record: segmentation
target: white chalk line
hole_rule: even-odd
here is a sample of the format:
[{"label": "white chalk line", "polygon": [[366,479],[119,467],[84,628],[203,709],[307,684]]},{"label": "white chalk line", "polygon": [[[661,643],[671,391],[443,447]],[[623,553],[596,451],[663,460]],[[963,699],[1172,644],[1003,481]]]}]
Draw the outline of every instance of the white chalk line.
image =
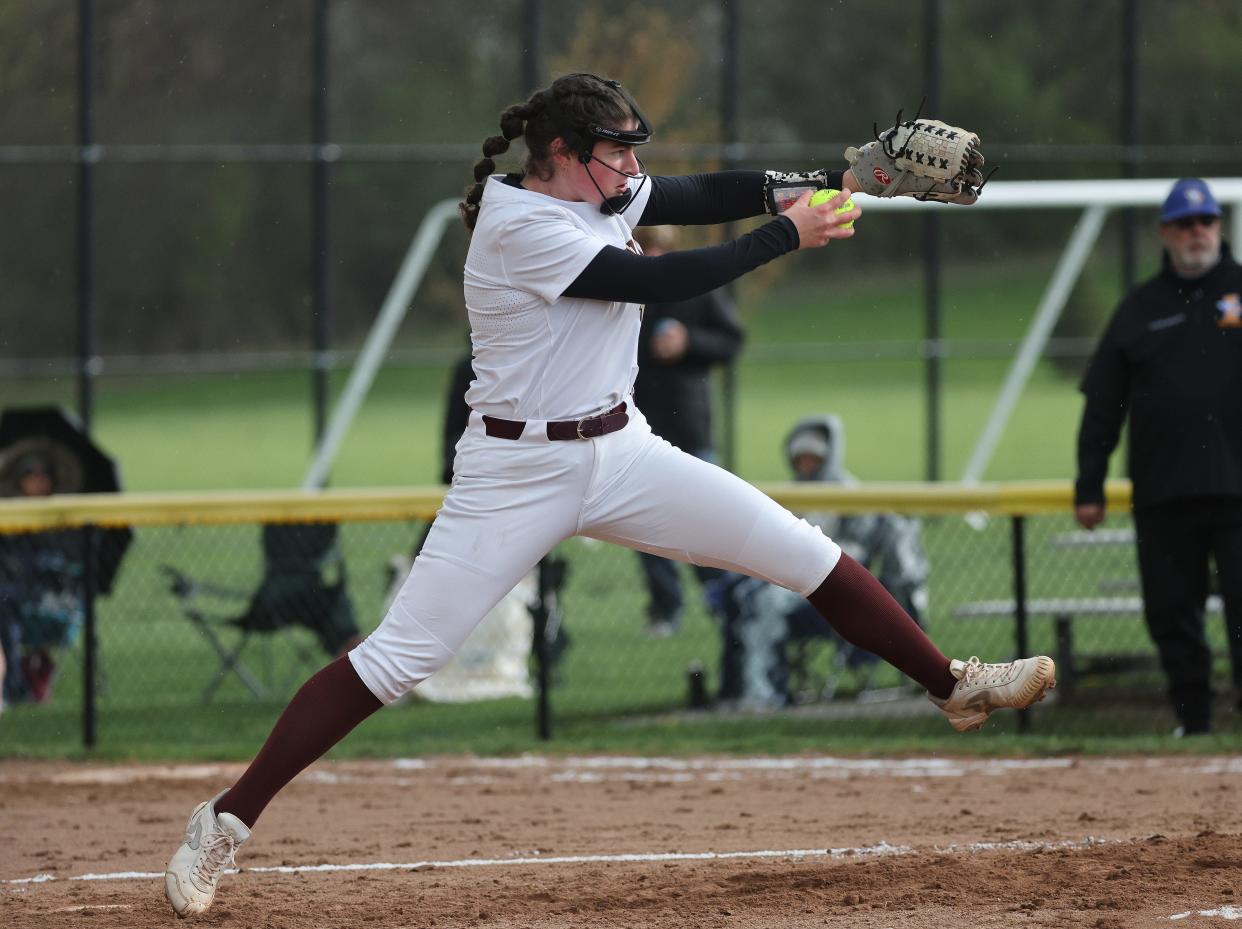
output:
[{"label": "white chalk line", "polygon": [[1181,920],[1194,915],[1208,917],[1219,917],[1226,920],[1235,920],[1242,919],[1242,907],[1227,905],[1216,909],[1208,910],[1188,911],[1170,916],[1169,920]]},{"label": "white chalk line", "polygon": [[[485,859],[409,863],[405,864],[379,863],[332,865],[255,867],[245,869],[247,873],[278,873],[282,874],[400,870],[416,871],[449,868],[542,864],[630,863],[770,858],[800,859],[894,857],[918,854],[917,850],[908,846],[892,846],[882,842],[877,845],[847,849],[787,850],[711,853],[679,853],[541,857],[537,858]],[[934,850],[940,852],[974,853],[998,850],[1015,850],[1024,851],[1086,848],[1119,841],[1088,837],[1076,842],[1043,843],[1020,841],[997,843],[974,843],[962,846],[952,845]],[[2,881],[0,883],[13,885],[50,883],[58,880],[75,881],[94,881],[160,878],[163,872],[116,872],[108,874],[88,874],[62,879],[45,873],[31,878]],[[1214,909],[1184,911],[1167,917],[1171,921],[1179,921],[1193,916],[1216,917],[1230,921],[1242,919],[1242,906],[1227,905]],[[67,913],[104,910],[131,910],[130,904],[83,904],[59,908],[56,912]],[[240,873],[239,869],[230,869],[229,874]]]},{"label": "white chalk line", "polygon": [[[828,779],[875,777],[923,779],[1008,775],[1021,772],[1077,769],[1111,771],[1134,770],[1164,770],[1186,775],[1242,774],[1242,755],[1202,759],[1166,758],[1047,758],[1023,759],[917,758],[847,758],[831,756],[756,758],[693,758],[610,756],[553,758],[530,754],[507,758],[472,758],[398,759],[364,774],[349,770],[349,762],[314,768],[300,776],[300,780],[319,783],[370,783],[405,787],[417,783],[408,775],[444,775],[451,785],[494,785],[507,771],[526,770],[544,772],[551,783],[591,783],[613,781],[666,782],[671,783],[735,781],[754,776],[778,778],[792,776]],[[175,764],[171,765],[98,767],[47,774],[0,773],[0,784],[35,779],[56,784],[90,785],[130,783],[145,780],[232,780],[244,767],[239,764]]]},{"label": "white chalk line", "polygon": [[[244,869],[245,873],[263,874],[268,873],[287,874],[393,871],[419,871],[456,868],[572,864],[641,863],[712,861],[744,859],[858,859],[880,857],[902,857],[920,854],[919,850],[909,846],[895,846],[882,842],[876,845],[851,848],[772,850],[729,852],[671,853],[528,857],[493,859],[473,859],[403,863],[371,863],[254,867]],[[1125,841],[1089,837],[1076,841],[1070,840],[1053,843],[1020,840],[934,847],[930,851],[937,853],[975,854],[994,851],[1041,851],[1090,848]],[[85,874],[62,879],[48,873],[15,880],[0,880],[0,884],[17,885],[35,885],[61,881],[155,880],[163,876],[163,872],[113,872],[98,874]],[[1187,911],[1166,917],[1173,922],[1193,916],[1216,917],[1231,921],[1242,919],[1242,907],[1227,905],[1216,909]],[[98,904],[61,908],[58,912],[132,909],[130,905]],[[229,869],[228,874],[241,873],[241,869]]]},{"label": "white chalk line", "polygon": [[[744,859],[845,859],[910,856],[926,853],[974,854],[995,851],[1045,851],[1065,849],[1084,849],[1124,841],[1088,837],[1083,839],[1052,842],[1015,841],[941,846],[922,849],[904,845],[896,846],[883,842],[873,845],[848,848],[802,849],[682,853],[638,853],[602,855],[556,856],[534,856],[482,859],[467,859],[397,863],[389,862],[247,867],[243,869],[232,869],[226,873],[291,874],[377,871],[416,871],[484,867],[712,861]],[[0,880],[2,885],[41,885],[59,881],[80,882],[158,879],[164,872],[125,872],[90,873],[63,878],[45,873],[23,878]]]}]

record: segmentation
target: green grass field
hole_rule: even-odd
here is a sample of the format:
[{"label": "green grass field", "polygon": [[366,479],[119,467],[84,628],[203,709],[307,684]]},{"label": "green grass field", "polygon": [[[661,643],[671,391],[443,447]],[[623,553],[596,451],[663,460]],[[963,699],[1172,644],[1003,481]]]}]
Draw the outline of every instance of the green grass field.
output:
[{"label": "green grass field", "polygon": [[[1039,709],[1035,735],[1018,737],[1012,716],[979,737],[959,738],[933,715],[847,719],[803,710],[774,717],[684,712],[687,668],[698,662],[715,674],[720,637],[700,604],[693,603],[685,632],[672,640],[649,641],[641,636],[644,599],[633,554],[615,548],[566,544],[572,567],[564,602],[572,645],[558,672],[553,698],[556,740],[548,747],[535,740],[532,704],[518,699],[452,706],[412,702],[376,716],[336,751],[341,755],[391,755],[470,751],[489,753],[529,750],[679,752],[914,751],[995,752],[1209,750],[1236,743],[1229,719],[1223,736],[1186,746],[1163,737],[1173,724],[1159,697],[1159,677],[1149,673],[1129,681],[1139,688],[1118,699],[1104,688],[1079,703]],[[110,757],[247,757],[267,732],[292,684],[268,700],[254,700],[233,680],[205,707],[197,697],[215,669],[215,657],[180,614],[157,569],[162,562],[243,590],[253,589],[259,570],[256,528],[174,528],[140,531],[115,595],[100,601],[101,642],[106,680],[100,703],[100,754]],[[309,376],[287,373],[100,380],[96,416],[97,440],[121,461],[127,489],[142,491],[296,487],[310,456]],[[846,421],[849,468],[865,480],[921,480],[925,465],[923,366],[918,360],[744,361],[738,367],[739,472],[752,481],[786,479],[780,441],[795,418],[834,411]],[[332,478],[337,487],[430,484],[438,473],[440,421],[447,370],[426,366],[383,371],[351,430]],[[751,346],[915,339],[922,332],[916,275],[905,273],[833,288],[831,301],[809,280],[769,290],[746,314]],[[924,525],[934,570],[929,631],[948,653],[1003,657],[1013,651],[1010,623],[966,623],[949,617],[955,603],[1010,594],[1008,524],[995,519],[980,533],[953,517]],[[1074,383],[1049,364],[1039,365],[986,475],[994,480],[1070,478],[1080,401]],[[1047,268],[999,267],[972,274],[969,289],[947,288],[944,335],[952,339],[1019,340],[1039,297]],[[959,474],[994,399],[1008,361],[950,359],[944,375],[944,475]],[[81,688],[73,657],[68,655],[55,702],[16,709],[0,717],[0,754],[76,754],[79,745]],[[1029,544],[1032,596],[1090,593],[1098,577],[1133,574],[1129,550],[1100,553],[1090,563],[1050,551],[1050,535],[1072,528],[1068,515],[1033,521]],[[384,564],[391,553],[408,551],[420,530],[414,524],[347,525],[344,538],[352,595],[364,630],[378,621],[385,590]],[[1137,617],[1084,625],[1079,642],[1085,653],[1144,649],[1147,638]],[[73,403],[71,382],[27,381],[0,385],[7,403]],[[296,681],[304,674],[284,647],[272,655],[276,674]],[[1048,624],[1035,622],[1032,647],[1053,647]],[[824,648],[814,660],[821,673],[830,652]]]},{"label": "green grass field", "polygon": [[[302,371],[203,376],[102,377],[97,386],[95,432],[99,442],[121,461],[127,489],[138,491],[296,487],[309,463],[312,434],[309,375]],[[745,353],[737,368],[737,469],[742,476],[757,481],[786,479],[780,441],[797,417],[826,411],[841,414],[846,426],[849,468],[865,480],[916,480],[925,477],[926,424],[923,362],[917,360],[867,359],[841,361],[749,360]],[[763,292],[754,302],[743,302],[750,346],[837,344],[919,339],[923,330],[918,273],[904,271],[831,286],[803,276]],[[348,435],[332,476],[335,487],[433,484],[439,471],[440,426],[448,367],[389,368],[379,375]],[[985,477],[998,480],[1069,478],[1073,471],[1073,445],[1081,403],[1075,384],[1046,363],[1036,369]],[[1019,341],[1041,294],[1048,268],[1038,263],[1030,267],[986,266],[962,282],[948,281],[944,300],[944,336],[949,339]],[[958,477],[986,420],[1008,365],[1008,359],[951,358],[944,363],[942,408],[942,477]],[[64,379],[0,383],[6,404],[55,403],[75,406],[74,384]],[[345,383],[347,371],[333,376],[336,391]]]}]

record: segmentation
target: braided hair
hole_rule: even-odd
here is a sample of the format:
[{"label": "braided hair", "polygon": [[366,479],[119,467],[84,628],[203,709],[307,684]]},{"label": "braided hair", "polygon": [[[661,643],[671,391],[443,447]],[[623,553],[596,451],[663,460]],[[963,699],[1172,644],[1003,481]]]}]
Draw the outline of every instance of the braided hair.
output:
[{"label": "braided hair", "polygon": [[493,157],[508,151],[512,140],[523,136],[528,151],[523,172],[545,181],[552,177],[552,142],[561,137],[571,154],[589,154],[595,141],[581,129],[590,124],[619,126],[636,117],[620,92],[599,78],[588,74],[573,74],[559,78],[548,87],[536,92],[524,103],[508,106],[500,115],[501,134],[488,137],[482,145],[483,156],[473,167],[474,184],[467,186],[459,211],[468,230],[474,230],[486,181],[497,170]]}]

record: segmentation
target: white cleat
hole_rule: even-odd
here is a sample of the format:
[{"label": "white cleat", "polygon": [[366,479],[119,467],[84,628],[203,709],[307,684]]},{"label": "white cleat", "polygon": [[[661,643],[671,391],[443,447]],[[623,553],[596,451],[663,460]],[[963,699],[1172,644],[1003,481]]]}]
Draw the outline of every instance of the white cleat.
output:
[{"label": "white cleat", "polygon": [[943,700],[928,696],[946,715],[954,728],[961,732],[980,728],[993,710],[1000,708],[1023,709],[1043,699],[1049,689],[1055,687],[1055,663],[1050,657],[1038,656],[1005,663],[987,664],[974,657],[965,662],[955,659],[950,662],[950,671],[958,680],[951,695]]},{"label": "white cleat", "polygon": [[240,819],[229,813],[215,814],[214,804],[223,796],[222,792],[211,800],[198,805],[191,815],[182,843],[169,862],[165,875],[165,890],[167,899],[179,917],[201,914],[211,905],[219,879],[233,863],[236,851],[250,836],[250,830]]}]

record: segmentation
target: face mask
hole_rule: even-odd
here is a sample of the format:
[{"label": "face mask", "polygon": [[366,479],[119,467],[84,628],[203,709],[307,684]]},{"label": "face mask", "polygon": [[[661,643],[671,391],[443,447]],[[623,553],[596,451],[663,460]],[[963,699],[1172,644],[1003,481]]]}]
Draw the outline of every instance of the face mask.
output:
[{"label": "face mask", "polygon": [[[624,89],[618,81],[607,79],[588,73],[580,73],[569,76],[590,78],[607,86],[622,97],[638,122],[638,127],[632,131],[593,124],[577,130],[578,134],[586,137],[592,146],[596,140],[610,141],[632,146],[647,144],[651,140],[652,131],[649,123],[636,102]],[[630,179],[643,178],[636,191],[629,190],[623,194],[610,198],[604,197],[599,211],[605,215],[620,215],[631,205],[637,191],[641,191],[648,179],[643,163],[637,158],[640,169],[639,174],[630,174],[609,166],[587,152],[579,155],[580,162],[585,165],[595,161],[612,171]],[[592,175],[591,181],[603,198],[603,192]]]}]

